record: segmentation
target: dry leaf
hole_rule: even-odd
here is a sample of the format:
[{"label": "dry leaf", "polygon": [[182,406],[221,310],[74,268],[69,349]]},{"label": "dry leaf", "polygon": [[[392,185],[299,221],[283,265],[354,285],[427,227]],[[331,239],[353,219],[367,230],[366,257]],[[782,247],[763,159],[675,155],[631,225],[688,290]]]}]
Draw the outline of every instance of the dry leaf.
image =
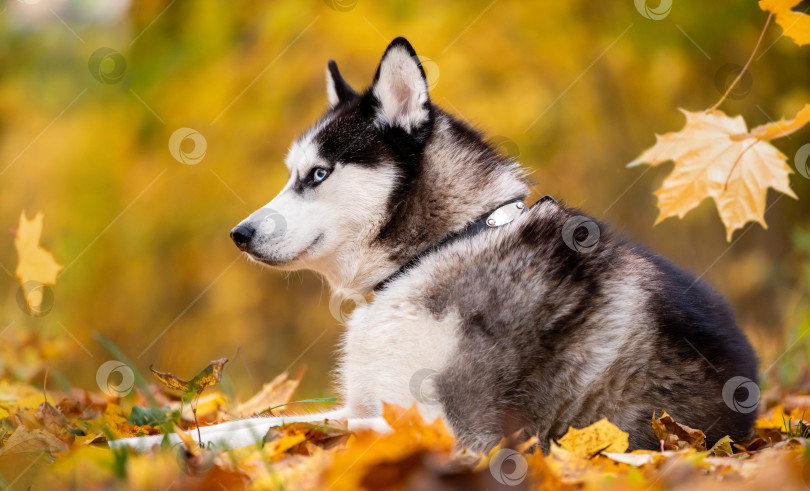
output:
[{"label": "dry leaf", "polygon": [[35,417],[41,422],[43,429],[52,434],[58,436],[64,434],[70,424],[63,414],[56,408],[46,401],[39,406]]},{"label": "dry leaf", "polygon": [[597,482],[604,479],[604,475],[599,468],[593,466],[591,460],[585,453],[568,451],[552,442],[550,443],[549,454],[545,457],[545,462],[551,470],[554,476],[562,483],[571,485],[580,484],[586,482]]},{"label": "dry leaf", "polygon": [[676,422],[666,411],[662,411],[661,417],[652,417],[651,426],[657,438],[663,441],[665,450],[690,448],[694,448],[701,452],[706,450],[705,434],[700,430],[691,428]]},{"label": "dry leaf", "polygon": [[61,452],[68,449],[68,445],[55,436],[49,433],[39,429],[29,429],[24,425],[19,425],[0,449],[0,456],[11,454],[30,452]]},{"label": "dry leaf", "polygon": [[362,489],[361,485],[367,477],[368,473],[379,469],[378,464],[385,463],[393,475],[392,467],[400,465],[410,470],[414,455],[423,455],[426,451],[450,453],[454,439],[439,418],[429,424],[423,420],[416,406],[406,409],[386,404],[384,408],[384,418],[394,431],[392,433],[380,434],[370,431],[357,432],[347,443],[345,451],[334,454],[334,464],[327,469],[324,478],[327,487],[335,491]]},{"label": "dry leaf", "polygon": [[237,406],[236,413],[239,417],[253,416],[269,408],[278,406],[289,403],[300,382],[300,378],[296,379],[288,379],[287,373],[285,372],[276,377],[270,382],[264,385],[261,390],[247,401]]},{"label": "dry leaf", "polygon": [[39,245],[42,233],[44,216],[43,212],[38,212],[33,219],[28,220],[24,212],[22,212],[14,241],[18,259],[18,263],[15,274],[25,290],[25,297],[30,306],[41,304],[41,298],[32,298],[38,295],[42,295],[42,292],[37,293],[32,290],[37,284],[56,284],[58,272],[63,268],[54,258],[53,254]]},{"label": "dry leaf", "polygon": [[734,441],[727,435],[717,441],[709,450],[713,454],[718,457],[727,457],[733,455],[733,451],[731,446]]},{"label": "dry leaf", "polygon": [[[793,172],[786,163],[786,156],[767,141],[749,136],[745,121],[739,116],[732,118],[717,110],[708,113],[683,111],[688,122],[681,131],[656,136],[657,142],[627,166],[634,166],[643,163],[655,166],[670,160],[675,162],[674,168],[657,191],[659,212],[656,224],[670,216],[682,217],[709,196],[714,199],[730,240],[734,231],[750,221],[755,221],[767,228],[764,218],[767,191],[769,187],[797,199],[789,184],[788,176]],[[772,130],[765,129],[762,134],[772,134]]]},{"label": "dry leaf", "polygon": [[187,394],[198,395],[206,388],[219,382],[221,377],[222,372],[224,365],[229,361],[225,358],[211,361],[207,366],[189,381],[182,379],[168,372],[161,372],[154,370],[150,365],[150,371],[160,380],[162,384],[168,388],[178,390]]},{"label": "dry leaf", "polygon": [[565,435],[559,439],[559,444],[563,449],[583,455],[592,456],[603,451],[616,452],[622,452],[626,451],[629,445],[629,434],[623,431],[605,418],[582,429],[577,429],[570,427]]},{"label": "dry leaf", "polygon": [[797,45],[801,46],[810,43],[810,16],[790,10],[801,2],[801,0],[760,0],[759,5],[762,10],[773,13],[777,24],[782,27],[784,34],[793,40]]}]

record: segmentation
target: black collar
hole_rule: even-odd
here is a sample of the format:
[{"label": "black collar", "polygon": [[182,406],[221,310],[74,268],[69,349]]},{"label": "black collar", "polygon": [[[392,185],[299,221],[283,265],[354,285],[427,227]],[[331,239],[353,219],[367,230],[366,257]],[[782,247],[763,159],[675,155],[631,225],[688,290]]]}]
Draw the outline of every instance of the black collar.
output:
[{"label": "black collar", "polygon": [[[517,198],[506,201],[494,209],[480,216],[459,231],[449,234],[421,253],[412,258],[392,274],[384,279],[375,286],[373,290],[377,292],[381,291],[392,281],[420,262],[426,256],[453,242],[462,238],[471,237],[489,228],[496,228],[510,223],[519,216],[527,211],[527,207],[522,199]],[[545,196],[535,204],[554,199],[549,196]]]}]

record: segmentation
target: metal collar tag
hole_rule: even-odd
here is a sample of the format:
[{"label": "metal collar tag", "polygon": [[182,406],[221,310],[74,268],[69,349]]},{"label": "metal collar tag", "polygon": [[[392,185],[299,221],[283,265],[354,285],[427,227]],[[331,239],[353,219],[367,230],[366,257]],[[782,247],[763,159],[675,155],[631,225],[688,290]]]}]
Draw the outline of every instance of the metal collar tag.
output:
[{"label": "metal collar tag", "polygon": [[498,208],[488,215],[486,222],[487,226],[492,227],[498,227],[510,223],[520,216],[526,209],[525,203],[522,201],[513,201]]}]

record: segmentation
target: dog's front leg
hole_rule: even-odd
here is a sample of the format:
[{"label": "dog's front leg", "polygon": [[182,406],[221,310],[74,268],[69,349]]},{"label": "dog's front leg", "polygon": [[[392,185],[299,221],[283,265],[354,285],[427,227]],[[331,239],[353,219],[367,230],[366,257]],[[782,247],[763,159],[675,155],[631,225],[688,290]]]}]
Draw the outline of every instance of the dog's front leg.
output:
[{"label": "dog's front leg", "polygon": [[[222,448],[237,448],[261,442],[269,429],[273,427],[279,427],[289,423],[302,422],[318,423],[327,420],[347,419],[349,431],[355,431],[369,429],[380,432],[390,431],[390,428],[382,417],[362,418],[351,417],[350,411],[345,408],[322,413],[274,417],[257,417],[227,422],[200,428],[200,437],[205,447],[213,445]],[[154,436],[134,437],[109,441],[110,448],[131,447],[138,451],[145,451],[161,444],[165,435],[152,435]],[[171,445],[179,444],[181,440],[177,434],[169,434],[168,439]]]}]

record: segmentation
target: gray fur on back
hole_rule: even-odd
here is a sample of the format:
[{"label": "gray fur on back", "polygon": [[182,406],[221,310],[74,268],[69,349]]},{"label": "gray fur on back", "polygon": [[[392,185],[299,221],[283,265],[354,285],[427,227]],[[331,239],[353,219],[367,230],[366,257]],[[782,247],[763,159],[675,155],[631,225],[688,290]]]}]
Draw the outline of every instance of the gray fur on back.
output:
[{"label": "gray fur on back", "polygon": [[730,308],[705,283],[643,249],[613,238],[601,223],[595,248],[585,253],[568,246],[562,235],[567,220],[585,215],[550,200],[539,204],[513,223],[458,242],[429,256],[409,274],[429,277],[429,287],[418,294],[418,298],[438,319],[450,310],[460,314],[458,350],[435,381],[446,418],[464,445],[478,450],[492,447],[503,436],[525,427],[527,435],[537,435],[545,450],[549,439],[562,437],[569,426],[583,427],[605,417],[630,434],[631,448],[658,448],[649,424],[655,411],[667,410],[678,422],[706,431],[711,442],[727,434],[738,440],[749,431],[755,414],[735,412],[722,398],[725,381],[737,375],[756,380],[756,360],[744,335],[736,328]]}]

